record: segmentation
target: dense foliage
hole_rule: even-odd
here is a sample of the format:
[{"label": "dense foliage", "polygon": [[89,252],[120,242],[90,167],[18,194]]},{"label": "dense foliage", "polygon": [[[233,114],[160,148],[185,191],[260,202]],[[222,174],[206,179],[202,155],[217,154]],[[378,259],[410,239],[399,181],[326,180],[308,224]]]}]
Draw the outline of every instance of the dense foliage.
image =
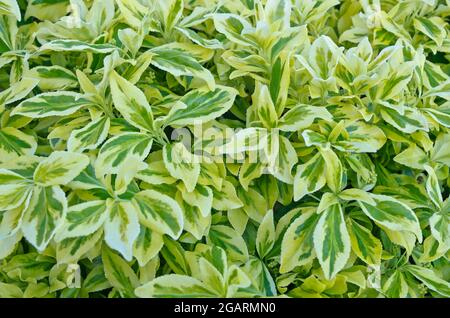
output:
[{"label": "dense foliage", "polygon": [[0,0],[0,297],[450,297],[450,199],[450,75],[449,0],[28,0]]}]

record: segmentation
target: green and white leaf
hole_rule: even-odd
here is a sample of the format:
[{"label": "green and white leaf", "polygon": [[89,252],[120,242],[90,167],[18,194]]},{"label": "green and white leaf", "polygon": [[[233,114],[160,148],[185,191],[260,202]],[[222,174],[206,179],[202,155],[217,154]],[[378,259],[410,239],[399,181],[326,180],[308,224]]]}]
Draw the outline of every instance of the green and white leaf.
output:
[{"label": "green and white leaf", "polygon": [[89,158],[85,155],[77,153],[59,151],[55,151],[47,158],[40,162],[35,171],[33,178],[36,183],[42,186],[46,186],[63,185],[67,184],[80,174],[89,164]]},{"label": "green and white leaf", "polygon": [[32,190],[32,183],[24,177],[16,173],[9,170],[4,169],[0,169],[0,210],[3,211],[7,210],[11,210],[20,206],[29,197]]},{"label": "green and white leaf", "polygon": [[134,158],[143,161],[149,153],[152,146],[153,140],[151,136],[143,133],[128,132],[126,133],[122,133],[106,141],[100,149],[95,165],[96,174],[99,175],[105,174],[118,173],[127,162],[127,159]]},{"label": "green and white leaf", "polygon": [[108,246],[117,251],[122,255],[125,260],[131,261],[133,253],[133,245],[139,234],[140,230],[138,215],[138,211],[132,203],[127,201],[122,201],[120,202],[114,202],[111,207],[104,224],[105,241],[108,245]]},{"label": "green and white leaf", "polygon": [[10,115],[20,115],[33,118],[41,118],[53,116],[65,116],[73,114],[81,108],[92,104],[92,102],[81,94],[67,91],[68,92],[52,92],[39,94],[24,101],[14,108]]},{"label": "green and white leaf", "polygon": [[101,256],[102,256],[102,261],[104,265],[105,275],[108,280],[114,288],[115,288],[125,297],[135,297],[134,289],[139,285],[139,281],[136,275],[129,265],[119,256],[112,251],[107,248],[103,248]]},{"label": "green and white leaf", "polygon": [[320,189],[326,184],[325,171],[326,168],[324,158],[318,153],[305,163],[297,166],[296,175],[295,173],[293,186],[294,188],[294,200],[298,201],[306,195],[315,192]]},{"label": "green and white leaf", "polygon": [[215,90],[215,81],[213,76],[209,70],[202,67],[200,63],[190,54],[185,51],[178,49],[165,46],[159,46],[150,50],[155,54],[152,59],[151,64],[162,70],[166,71],[175,76],[193,76],[202,79],[207,85],[210,90]]},{"label": "green and white leaf", "polygon": [[271,210],[267,212],[258,228],[255,244],[256,244],[256,248],[260,257],[263,258],[269,253],[273,246],[275,242],[275,226],[273,216],[273,211]]},{"label": "green and white leaf", "polygon": [[187,190],[191,192],[194,190],[198,180],[200,172],[200,164],[197,157],[193,154],[188,151],[181,141],[176,143],[164,145],[163,152],[163,158],[165,166],[169,172],[172,177],[179,180],[182,180]]},{"label": "green and white leaf", "polygon": [[183,228],[183,214],[179,205],[175,200],[168,196],[159,192],[152,190],[147,190],[139,192],[135,195],[132,202],[135,208],[138,212],[140,222],[154,231],[161,234],[166,234],[175,239],[179,237]]},{"label": "green and white leaf", "polygon": [[157,278],[148,283],[137,288],[135,292],[138,297],[145,298],[183,298],[206,297],[216,297],[218,296],[211,290],[206,287],[204,283],[197,279],[189,276],[174,274],[169,274]]},{"label": "green and white leaf", "polygon": [[134,244],[133,249],[133,255],[137,260],[141,267],[146,265],[149,261],[155,257],[163,246],[163,242],[162,235],[156,232],[145,226],[140,225],[140,231],[138,236]]},{"label": "green and white leaf", "polygon": [[21,131],[15,128],[11,127],[7,127],[0,129],[0,156],[5,160],[12,160],[17,157],[22,156],[33,155],[37,149],[37,145],[36,138]]},{"label": "green and white leaf", "polygon": [[152,110],[143,92],[134,85],[119,75],[113,70],[110,75],[110,83],[112,98],[115,107],[129,123],[138,128],[151,132],[153,131],[153,117]]},{"label": "green and white leaf", "polygon": [[192,91],[180,98],[177,102],[177,107],[173,107],[167,116],[164,120],[165,125],[182,126],[186,125],[203,123],[214,119],[221,116],[231,108],[238,92],[234,89],[226,86],[217,85],[214,90],[197,89]]},{"label": "green and white leaf", "polygon": [[282,241],[280,261],[280,273],[286,273],[298,266],[305,265],[314,259],[315,255],[313,237],[314,230],[320,217],[320,215],[316,213],[315,209],[304,212],[290,224],[285,233]]},{"label": "green and white leaf", "polygon": [[357,222],[351,219],[348,220],[349,225],[348,228],[351,242],[351,246],[354,253],[362,260],[369,265],[380,265],[381,261],[382,248],[381,241],[376,238],[368,229],[361,225]]},{"label": "green and white leaf", "polygon": [[68,151],[73,152],[82,152],[86,150],[91,150],[95,149],[106,140],[110,127],[110,119],[105,116],[96,119],[84,127],[79,129],[73,130],[67,142],[67,147]]},{"label": "green and white leaf", "polygon": [[222,225],[215,225],[211,227],[208,236],[208,242],[222,248],[227,251],[230,259],[236,261],[240,262],[244,262],[248,260],[248,249],[246,244],[242,237],[232,228],[228,226]]},{"label": "green and white leaf", "polygon": [[350,237],[345,222],[342,208],[340,204],[335,204],[327,209],[322,213],[313,233],[314,248],[318,259],[324,274],[327,279],[331,279],[335,277],[339,271],[343,269],[350,255],[351,245]]},{"label": "green and white leaf", "polygon": [[63,226],[59,231],[56,236],[57,241],[61,241],[67,238],[73,238],[87,236],[97,231],[102,226],[110,211],[111,205],[110,201],[95,200],[74,205],[69,207],[67,211],[66,220]]},{"label": "green and white leaf", "polygon": [[389,196],[372,194],[372,197],[377,204],[373,205],[359,201],[359,205],[365,214],[374,221],[393,231],[408,231],[414,233],[418,240],[422,241],[422,233],[418,219],[415,213],[405,204]]},{"label": "green and white leaf", "polygon": [[450,283],[441,278],[437,276],[433,270],[416,265],[405,265],[405,269],[429,288],[446,297],[450,297]]},{"label": "green and white leaf", "polygon": [[53,186],[45,187],[35,186],[29,204],[25,210],[21,227],[23,233],[25,237],[38,251],[42,251],[46,248],[50,241],[54,236],[56,232],[63,224],[67,211],[67,202],[65,194],[59,186]]}]

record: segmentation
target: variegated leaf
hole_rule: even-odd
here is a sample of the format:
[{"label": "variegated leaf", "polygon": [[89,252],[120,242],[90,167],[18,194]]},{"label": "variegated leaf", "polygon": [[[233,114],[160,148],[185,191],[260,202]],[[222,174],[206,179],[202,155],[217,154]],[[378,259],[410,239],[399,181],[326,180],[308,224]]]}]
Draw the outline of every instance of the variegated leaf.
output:
[{"label": "variegated leaf", "polygon": [[96,172],[98,175],[103,174],[118,173],[122,167],[126,164],[128,158],[135,158],[139,160],[144,160],[149,153],[152,146],[153,140],[148,134],[129,132],[120,134],[106,141],[100,149],[97,160],[95,163]]},{"label": "variegated leaf", "polygon": [[203,68],[193,56],[183,50],[162,46],[158,46],[150,51],[156,55],[152,59],[151,64],[175,76],[190,76],[197,77],[205,81],[210,90],[215,90],[215,82],[214,78],[208,69]]},{"label": "variegated leaf", "polygon": [[51,186],[45,187],[35,186],[28,206],[24,212],[24,216],[21,228],[26,239],[40,251],[44,250],[54,236],[59,227],[62,226],[67,212],[67,202],[65,194],[59,186]]},{"label": "variegated leaf", "polygon": [[92,104],[92,102],[81,94],[72,92],[51,92],[49,93],[43,93],[35,96],[24,101],[14,108],[11,115],[20,115],[35,118],[40,118],[54,116],[66,116],[74,113],[81,108]]},{"label": "variegated leaf", "polygon": [[409,231],[415,234],[420,242],[422,239],[422,233],[417,216],[415,214],[407,205],[389,196],[371,194],[376,204],[372,205],[361,201],[358,202],[363,212],[374,221],[394,231]]},{"label": "variegated leaf", "polygon": [[144,225],[161,234],[166,234],[175,239],[179,237],[183,228],[183,214],[179,205],[175,200],[164,194],[153,190],[146,190],[140,192],[133,197],[133,204],[138,213],[140,221]]},{"label": "variegated leaf", "polygon": [[108,245],[113,249],[117,251],[122,255],[124,259],[129,261],[132,259],[133,251],[133,245],[139,235],[140,229],[138,217],[138,210],[131,202],[125,201],[120,202],[114,202],[111,207],[104,224],[105,240]]},{"label": "variegated leaf", "polygon": [[290,224],[284,235],[281,248],[280,272],[285,273],[290,271],[296,267],[306,264],[312,260],[315,256],[313,237],[314,230],[320,217],[320,215],[313,209],[303,213]]},{"label": "variegated leaf", "polygon": [[89,164],[89,158],[85,155],[76,153],[57,151],[55,151],[47,158],[39,163],[34,173],[34,181],[38,184],[44,186],[65,185],[71,181],[81,173]]},{"label": "variegated leaf", "polygon": [[110,84],[112,97],[114,105],[128,122],[136,127],[150,132],[153,131],[153,117],[152,110],[143,92],[131,83],[119,75],[113,70],[110,75]]}]

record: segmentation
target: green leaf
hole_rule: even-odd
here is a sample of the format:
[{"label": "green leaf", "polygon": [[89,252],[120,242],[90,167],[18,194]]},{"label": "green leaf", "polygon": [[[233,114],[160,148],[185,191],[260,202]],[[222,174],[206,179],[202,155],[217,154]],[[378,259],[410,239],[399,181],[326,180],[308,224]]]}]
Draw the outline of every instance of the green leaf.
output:
[{"label": "green leaf", "polygon": [[228,251],[228,255],[230,259],[236,261],[243,262],[247,261],[248,257],[248,249],[245,242],[239,234],[235,230],[228,226],[222,225],[215,225],[211,226],[208,237],[208,242],[224,249]]},{"label": "green leaf", "polygon": [[181,209],[177,202],[169,196],[153,190],[147,190],[139,192],[135,195],[132,201],[135,207],[139,212],[139,218],[141,223],[156,232],[162,234],[166,234],[175,239],[179,237],[183,228],[183,214]]},{"label": "green leaf", "polygon": [[163,245],[163,240],[162,235],[156,232],[145,226],[141,225],[139,235],[136,240],[133,247],[133,254],[141,267],[146,265],[149,261],[155,257],[161,249]]},{"label": "green leaf", "polygon": [[18,242],[22,239],[22,234],[18,232],[14,233],[16,234],[2,238],[0,238],[0,260],[1,260],[7,257],[12,253],[13,253],[16,247]]},{"label": "green leaf", "polygon": [[131,124],[136,127],[150,132],[153,131],[153,117],[152,110],[143,92],[131,83],[119,75],[113,70],[110,75],[110,84],[112,97],[115,108],[119,110],[123,117]]},{"label": "green leaf", "polygon": [[346,189],[339,193],[339,198],[340,198],[347,201],[354,201],[352,200],[361,201],[372,205],[376,204],[369,193],[360,189],[352,188],[354,189]]},{"label": "green leaf", "polygon": [[135,297],[134,289],[139,285],[139,281],[136,275],[129,265],[119,256],[107,248],[103,248],[101,256],[102,256],[102,261],[104,265],[105,275],[111,285],[119,291],[121,295],[128,298]]},{"label": "green leaf", "polygon": [[64,185],[67,184],[80,174],[89,164],[89,159],[86,155],[75,153],[59,151],[54,151],[50,156],[39,163],[34,173],[34,181],[38,184],[44,186]]},{"label": "green leaf", "polygon": [[[267,213],[267,203],[265,198],[259,192],[252,188],[250,188],[246,191],[239,187],[238,187],[236,192],[238,199],[235,203],[236,203],[236,208],[240,208],[252,219],[259,223],[261,223],[264,217]],[[233,188],[229,188],[229,195],[224,198],[225,200],[229,200],[224,202],[226,207],[228,204],[232,207],[234,206],[230,203],[234,203],[233,196]],[[227,182],[225,182],[222,190],[224,190],[231,185]],[[212,206],[217,207],[217,200],[215,203],[213,200],[214,205]]]},{"label": "green leaf", "polygon": [[15,128],[11,127],[7,127],[0,129],[0,156],[5,160],[12,160],[20,156],[33,155],[37,148],[37,143],[35,138]]},{"label": "green leaf", "polygon": [[165,32],[170,31],[179,21],[182,15],[183,11],[184,4],[183,0],[168,0],[170,1],[158,2],[157,4],[162,14],[163,18],[163,23]]},{"label": "green leaf", "polygon": [[296,174],[294,178],[294,200],[297,201],[304,197],[307,194],[315,192],[320,189],[324,186],[326,182],[325,173],[326,169],[325,162],[322,156],[318,153],[305,163],[297,166]]},{"label": "green leaf", "polygon": [[[433,236],[437,241],[448,249],[450,248],[450,228],[449,215],[444,212],[439,213],[435,213],[429,218],[430,229]],[[448,206],[449,202],[447,198],[446,205],[448,210]]]},{"label": "green leaf", "polygon": [[349,219],[349,226],[348,228],[351,242],[351,246],[354,253],[362,260],[369,265],[379,265],[381,261],[382,246],[380,241],[366,228],[353,220]]},{"label": "green leaf", "polygon": [[410,167],[414,169],[424,169],[424,165],[430,160],[426,154],[421,148],[417,147],[417,145],[413,144],[408,148],[403,151],[393,158],[394,160],[395,161],[406,166]]},{"label": "green leaf", "polygon": [[[0,297],[3,298],[21,298],[23,297],[23,293],[21,289],[17,286],[13,284],[11,284],[0,282]],[[0,5],[2,4],[0,1]]]},{"label": "green leaf", "polygon": [[428,174],[428,177],[426,183],[426,187],[428,195],[436,207],[440,208],[442,206],[443,200],[441,191],[437,176],[436,175],[434,169],[427,165],[424,167]]},{"label": "green leaf", "polygon": [[218,297],[215,293],[207,288],[202,282],[195,278],[189,276],[174,274],[167,275],[161,276],[146,284],[137,288],[136,293],[137,296],[143,298],[183,298],[206,297]]},{"label": "green leaf", "polygon": [[161,250],[161,254],[168,265],[173,272],[177,274],[184,275],[182,274],[190,275],[190,269],[185,256],[186,252],[183,248],[180,243],[171,239],[167,236],[164,236],[163,239],[164,244]]},{"label": "green leaf", "polygon": [[29,196],[31,192],[32,188],[31,182],[22,176],[18,174],[8,170],[4,169],[0,169],[0,210],[10,210],[19,207]]},{"label": "green leaf", "polygon": [[166,71],[175,76],[190,76],[197,77],[205,81],[210,90],[215,90],[215,82],[214,78],[208,69],[203,68],[193,56],[185,51],[164,46],[159,46],[150,50],[156,55],[152,59],[151,64],[162,70]]},{"label": "green leaf", "polygon": [[278,117],[275,107],[270,95],[268,87],[257,82],[257,83],[253,97],[253,104],[256,109],[257,114],[259,119],[262,123],[265,128],[272,128],[277,125]]},{"label": "green leaf", "polygon": [[298,47],[307,41],[307,28],[305,24],[301,26],[288,28],[280,34],[274,34],[277,36],[273,36],[271,46],[271,56],[272,60],[281,55],[280,53],[284,51],[288,51],[287,52],[296,50]]},{"label": "green leaf", "polygon": [[[268,171],[272,174],[279,180],[283,182],[288,184],[292,184],[294,180],[292,173],[292,168],[298,162],[297,154],[291,142],[287,138],[283,136],[279,136],[278,148],[273,149],[276,153],[276,157],[272,163],[269,161]],[[276,139],[276,135],[272,137]],[[269,157],[270,161],[272,153]]]},{"label": "green leaf", "polygon": [[285,113],[280,119],[279,123],[278,128],[283,131],[297,131],[309,127],[314,121],[317,118],[323,119],[328,121],[332,121],[332,116],[325,107],[318,107],[302,104],[298,104]]},{"label": "green leaf", "polygon": [[98,230],[103,224],[110,211],[110,203],[102,200],[95,200],[93,201],[85,202],[75,205],[69,207],[67,211],[66,220],[63,227],[59,231],[56,238],[59,242],[67,238],[72,238],[90,235]]},{"label": "green leaf", "polygon": [[222,44],[216,39],[206,39],[202,37],[197,33],[194,31],[190,29],[178,27],[176,27],[176,29],[196,44],[209,49],[219,49],[223,48]]},{"label": "green leaf", "polygon": [[450,297],[450,283],[437,276],[433,270],[416,265],[406,265],[404,268],[416,278],[419,280],[429,288],[446,297]]},{"label": "green leaf", "polygon": [[44,51],[67,52],[83,52],[96,53],[103,54],[110,53],[118,49],[116,46],[109,44],[92,44],[76,40],[69,40],[57,39],[59,40],[54,40],[46,43],[40,47],[40,51]]},{"label": "green leaf", "polygon": [[383,286],[383,291],[386,295],[387,296],[391,298],[406,298],[408,294],[408,285],[406,281],[405,276],[402,272],[398,271],[394,271],[394,272],[386,281]]},{"label": "green leaf", "polygon": [[187,203],[180,198],[179,197],[178,201],[183,210],[184,224],[184,230],[191,234],[198,240],[202,239],[203,236],[207,235],[209,228],[211,224],[211,218],[212,220],[211,214],[204,216],[200,210],[197,206],[193,206]]},{"label": "green leaf", "polygon": [[156,161],[156,160],[147,164],[147,166],[145,169],[141,170],[136,174],[136,178],[144,181],[150,184],[171,184],[177,181],[171,176],[166,168],[163,160]]},{"label": "green leaf", "polygon": [[26,97],[35,87],[39,82],[39,80],[33,78],[25,77],[18,82],[11,85],[6,89],[0,92],[0,111],[3,111],[5,105],[13,103],[22,99]]},{"label": "green leaf", "polygon": [[42,279],[48,277],[51,269],[55,264],[55,261],[52,257],[38,254],[38,253],[33,252],[31,253],[25,253],[20,255],[16,255],[11,258],[6,265],[2,267],[2,271],[7,274],[10,278],[24,282],[33,283],[37,283],[37,281]]},{"label": "green leaf", "polygon": [[310,209],[305,211],[289,225],[282,240],[280,262],[280,273],[286,273],[298,266],[304,265],[313,260],[315,256],[313,238],[314,230],[319,219],[320,215],[316,213],[315,209]]},{"label": "green leaf", "polygon": [[376,204],[372,205],[361,201],[358,202],[363,212],[374,221],[393,231],[409,231],[414,233],[418,240],[422,241],[422,234],[419,222],[414,212],[405,204],[389,196],[371,194]]},{"label": "green leaf", "polygon": [[60,226],[63,224],[67,211],[67,201],[64,193],[59,186],[39,187],[39,186],[34,187],[30,202],[25,211],[21,228],[26,239],[39,251],[43,251],[47,246]]},{"label": "green leaf", "polygon": [[213,187],[213,202],[212,206],[214,209],[222,211],[227,210],[237,209],[238,208],[243,207],[243,203],[237,195],[234,186],[228,181],[224,180],[222,187],[220,191],[218,191]]},{"label": "green leaf", "polygon": [[83,282],[82,288],[88,293],[99,291],[112,287],[111,285],[105,276],[105,274],[104,269],[102,265],[98,265],[93,268],[89,273],[86,278]]},{"label": "green leaf", "polygon": [[152,146],[153,140],[149,135],[142,133],[126,132],[128,133],[122,133],[106,141],[100,149],[95,165],[95,170],[98,175],[105,174],[118,173],[124,165],[125,166],[130,158],[135,158],[139,160],[144,160],[149,153]]},{"label": "green leaf", "polygon": [[133,253],[133,245],[139,234],[140,229],[137,210],[131,202],[125,201],[121,201],[113,203],[104,224],[105,238],[106,243],[113,249],[119,252],[127,261],[131,261]]},{"label": "green leaf", "polygon": [[95,149],[106,140],[110,127],[110,118],[103,116],[105,117],[100,117],[94,120],[84,127],[79,129],[73,130],[67,142],[67,147],[68,151],[73,152],[82,152],[86,150],[91,150]]},{"label": "green leaf", "polygon": [[0,13],[3,14],[7,15],[11,15],[15,17],[17,21],[21,21],[21,12],[16,0],[1,0],[0,3]]},{"label": "green leaf", "polygon": [[268,0],[264,8],[265,17],[265,21],[270,25],[280,25],[279,28],[282,29],[288,28],[290,24],[291,5],[291,1],[287,0]]},{"label": "green leaf", "polygon": [[345,128],[349,138],[343,140],[339,140],[333,143],[333,147],[342,151],[353,152],[361,152],[374,153],[384,145],[386,141],[386,137],[381,129],[374,125],[368,125],[361,121],[359,121],[346,126]]},{"label": "green leaf", "polygon": [[164,145],[163,152],[163,158],[165,166],[173,178],[182,180],[187,190],[191,193],[195,188],[200,172],[200,165],[196,156],[190,153],[181,142],[176,143]]},{"label": "green leaf", "polygon": [[424,111],[440,124],[447,128],[450,128],[450,117],[449,110],[447,109],[441,109],[425,108]]},{"label": "green leaf", "polygon": [[435,16],[430,18],[418,17],[414,18],[414,27],[418,30],[423,33],[434,41],[439,46],[441,46],[446,34],[445,28],[446,22],[439,17]]},{"label": "green leaf", "polygon": [[74,113],[82,107],[92,104],[93,103],[81,94],[73,92],[51,92],[49,93],[43,93],[35,96],[24,101],[14,108],[10,115],[20,115],[33,118],[40,118],[54,116],[66,116]]},{"label": "green leaf", "polygon": [[448,146],[447,148],[448,143],[450,140],[450,134],[446,133],[442,133],[437,136],[433,149],[431,151],[430,156],[431,160],[439,162],[444,164],[450,166],[450,154]]},{"label": "green leaf", "polygon": [[179,187],[183,200],[187,202],[189,205],[196,206],[204,217],[209,216],[211,213],[212,204],[213,200],[213,191],[209,187],[198,184],[192,192],[188,192],[182,183]]},{"label": "green leaf", "polygon": [[256,44],[250,37],[246,37],[244,34],[245,31],[249,31],[253,28],[246,20],[238,15],[234,14],[221,13],[217,13],[212,16],[213,17],[214,25],[217,31],[225,35],[227,39],[240,45],[247,46],[251,46]]},{"label": "green leaf", "polygon": [[41,90],[45,90],[49,91],[54,90],[63,90],[77,86],[78,81],[76,76],[69,70],[63,67],[59,66],[49,66],[51,67],[43,66],[39,66],[30,70],[30,76],[39,80],[38,86]]},{"label": "green leaf", "polygon": [[402,114],[391,108],[385,107],[380,110],[381,115],[385,121],[397,129],[405,133],[409,134],[415,132],[419,130],[428,131],[428,124],[426,119],[416,108],[408,107],[404,107],[404,113]]},{"label": "green leaf", "polygon": [[275,242],[275,227],[273,217],[273,211],[271,210],[266,213],[266,214],[259,227],[258,228],[256,239],[256,247],[259,255],[262,259],[269,253],[273,246]]},{"label": "green leaf", "polygon": [[20,226],[22,222],[23,216],[23,211],[28,205],[29,201],[28,199],[16,208],[9,210],[3,212],[0,218],[0,239],[4,239],[8,238],[13,239],[14,234],[19,233]]},{"label": "green leaf", "polygon": [[323,158],[326,167],[325,174],[326,182],[328,186],[334,193],[338,193],[345,185],[345,177],[346,179],[344,168],[340,160],[333,150],[329,148],[320,149],[320,153]]},{"label": "green leaf", "polygon": [[222,115],[231,108],[238,92],[234,89],[229,87],[217,85],[214,90],[197,89],[193,90],[182,97],[177,102],[177,107],[173,107],[167,116],[164,121],[165,125],[179,126],[204,123],[214,119]]},{"label": "green leaf", "polygon": [[71,264],[75,263],[86,254],[95,247],[96,244],[102,239],[103,231],[99,230],[91,234],[83,236],[66,238],[59,242],[56,247],[56,256],[58,263],[63,264]]}]

